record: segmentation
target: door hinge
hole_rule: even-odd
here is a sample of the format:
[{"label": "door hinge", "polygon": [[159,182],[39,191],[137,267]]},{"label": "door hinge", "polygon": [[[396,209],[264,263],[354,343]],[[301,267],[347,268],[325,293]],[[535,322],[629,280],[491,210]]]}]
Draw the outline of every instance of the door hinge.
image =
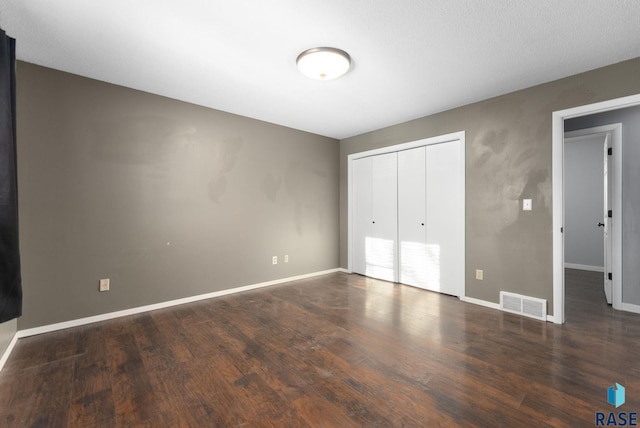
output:
[{"label": "door hinge", "polygon": [[563,233],[563,229],[564,229],[562,226],[560,232]]},{"label": "door hinge", "polygon": [[612,148],[608,148],[608,152],[607,150],[608,155],[612,155]]},{"label": "door hinge", "polygon": [[612,280],[612,273],[608,273],[608,280]]},{"label": "door hinge", "polygon": [[612,210],[608,210],[608,218],[612,218]]}]

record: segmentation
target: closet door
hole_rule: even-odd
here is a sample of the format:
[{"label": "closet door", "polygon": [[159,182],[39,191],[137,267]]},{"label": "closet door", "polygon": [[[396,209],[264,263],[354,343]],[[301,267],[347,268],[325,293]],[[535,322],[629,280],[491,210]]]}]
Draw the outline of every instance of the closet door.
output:
[{"label": "closet door", "polygon": [[464,194],[463,157],[462,144],[460,140],[456,141],[426,146],[426,249],[426,274],[427,288],[444,293],[459,296],[463,295],[464,273]]},{"label": "closet door", "polygon": [[353,271],[368,276],[391,281],[397,281],[397,153],[390,153],[355,160],[352,165],[354,190],[353,209]]},{"label": "closet door", "polygon": [[426,146],[398,152],[398,228],[399,262],[399,282],[427,289],[427,258],[426,235]]},{"label": "closet door", "polygon": [[372,236],[372,162],[372,157],[366,157],[352,162],[353,198],[353,202],[352,223],[353,227],[352,236],[353,241],[352,252],[352,271],[363,275],[367,275],[366,251],[366,244],[367,238]]},{"label": "closet door", "polygon": [[397,232],[398,225],[397,212],[397,152],[372,156],[372,237],[366,241],[367,275],[390,281],[398,281],[397,274]]}]

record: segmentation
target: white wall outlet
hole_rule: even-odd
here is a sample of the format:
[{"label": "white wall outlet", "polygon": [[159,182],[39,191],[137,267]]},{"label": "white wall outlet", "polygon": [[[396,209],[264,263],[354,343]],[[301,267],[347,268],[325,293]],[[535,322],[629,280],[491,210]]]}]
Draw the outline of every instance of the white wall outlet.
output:
[{"label": "white wall outlet", "polygon": [[288,263],[289,261],[289,257],[290,256],[286,255],[284,257],[284,263]]},{"label": "white wall outlet", "polygon": [[109,291],[110,289],[110,279],[106,278],[108,279],[100,279],[99,284],[99,291],[102,292]]},{"label": "white wall outlet", "polygon": [[531,211],[532,209],[532,199],[523,199],[523,211]]},{"label": "white wall outlet", "polygon": [[277,265],[278,261],[278,260],[277,256],[273,256],[272,259],[272,263],[273,265]]},{"label": "white wall outlet", "polygon": [[480,269],[476,269],[476,280],[483,280],[483,270]]}]

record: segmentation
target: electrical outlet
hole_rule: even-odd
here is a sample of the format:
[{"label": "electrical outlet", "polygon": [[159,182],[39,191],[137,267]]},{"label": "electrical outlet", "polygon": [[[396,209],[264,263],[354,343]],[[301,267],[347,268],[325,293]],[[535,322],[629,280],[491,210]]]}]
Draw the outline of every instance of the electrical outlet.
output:
[{"label": "electrical outlet", "polygon": [[277,265],[278,261],[278,260],[277,256],[273,256],[272,259],[272,263],[273,265]]},{"label": "electrical outlet", "polygon": [[286,255],[284,257],[284,263],[288,263],[289,261],[289,257],[290,256]]},{"label": "electrical outlet", "polygon": [[483,280],[483,270],[480,269],[476,269],[476,280]]},{"label": "electrical outlet", "polygon": [[99,284],[99,291],[102,292],[109,291],[110,289],[110,279],[106,278],[108,279],[100,279]]},{"label": "electrical outlet", "polygon": [[523,199],[523,211],[531,211],[532,209],[532,199]]}]

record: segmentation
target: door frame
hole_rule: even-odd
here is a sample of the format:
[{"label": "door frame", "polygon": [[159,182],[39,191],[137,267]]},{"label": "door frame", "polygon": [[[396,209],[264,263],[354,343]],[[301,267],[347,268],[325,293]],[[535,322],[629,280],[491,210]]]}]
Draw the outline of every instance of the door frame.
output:
[{"label": "door frame", "polygon": [[552,222],[553,258],[553,317],[547,317],[555,323],[562,325],[565,321],[565,295],[564,272],[564,237],[562,231],[564,222],[564,121],[567,119],[640,105],[640,94],[634,95],[552,112],[552,183],[553,218]]},{"label": "door frame", "polygon": [[[613,217],[609,220],[603,220],[608,222],[608,229],[611,246],[611,268],[612,278],[611,282],[612,298],[612,305],[614,309],[622,310],[622,231],[621,231],[622,219],[622,123],[613,123],[604,125],[567,132],[564,134],[565,144],[567,139],[578,138],[594,135],[611,135],[612,160],[609,164],[609,188],[611,191],[611,208],[613,212]],[[604,274],[607,275],[606,264]]]},{"label": "door frame", "polygon": [[[401,151],[434,144],[438,144],[453,141],[460,140],[461,142],[463,164],[461,170],[462,178],[461,183],[463,199],[463,208],[466,224],[466,199],[465,194],[466,186],[465,182],[466,164],[465,130],[452,133],[394,145],[366,151],[351,154],[347,156],[348,202],[347,237],[348,259],[348,265],[347,269],[348,273],[352,273],[353,263],[353,256],[352,252],[353,242],[353,180],[353,169],[352,164],[355,160],[371,156]],[[466,269],[465,257],[466,249],[463,249],[462,264]],[[466,233],[463,229],[463,234],[466,242]],[[466,287],[462,287],[464,297]],[[463,248],[467,247],[463,243]],[[462,276],[464,279],[464,271]]]}]

